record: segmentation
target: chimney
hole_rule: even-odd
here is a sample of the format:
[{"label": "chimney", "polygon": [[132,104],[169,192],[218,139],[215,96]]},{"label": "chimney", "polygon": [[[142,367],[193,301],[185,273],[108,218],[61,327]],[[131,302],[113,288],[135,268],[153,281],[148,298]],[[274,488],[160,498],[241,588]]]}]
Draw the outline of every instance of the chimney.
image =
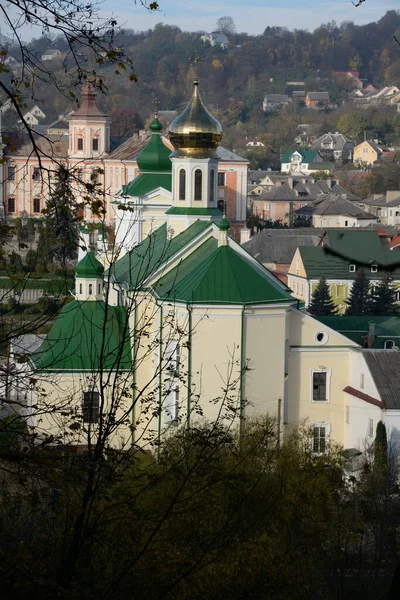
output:
[{"label": "chimney", "polygon": [[368,348],[372,348],[375,340],[376,334],[376,324],[373,322],[369,322],[369,331],[367,339],[367,346]]},{"label": "chimney", "polygon": [[329,176],[326,180],[327,187],[331,190],[332,188],[332,178],[330,177]]},{"label": "chimney", "polygon": [[294,177],[289,177],[287,182],[289,186],[290,189],[293,189],[293,183],[294,185],[293,178]]}]

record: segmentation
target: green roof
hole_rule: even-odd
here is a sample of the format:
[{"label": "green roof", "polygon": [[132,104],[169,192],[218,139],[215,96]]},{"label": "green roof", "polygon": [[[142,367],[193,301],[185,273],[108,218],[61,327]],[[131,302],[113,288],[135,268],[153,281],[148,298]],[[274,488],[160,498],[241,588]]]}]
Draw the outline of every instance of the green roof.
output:
[{"label": "green roof", "polygon": [[125,307],[107,306],[103,301],[89,302],[74,301],[64,306],[47,336],[37,351],[31,355],[31,359],[37,371],[65,372],[79,372],[88,371],[96,373],[99,368],[108,371],[130,370],[132,366],[130,342],[126,311]]},{"label": "green roof", "polygon": [[162,124],[156,119],[149,125],[152,132],[149,143],[140,151],[137,157],[137,162],[140,173],[151,172],[166,172],[171,173],[172,169],[172,164],[170,158],[171,150],[163,143],[160,132],[159,126]]},{"label": "green roof", "polygon": [[265,269],[256,267],[247,257],[243,257],[229,246],[218,247],[218,241],[214,238],[210,238],[172,270],[158,280],[154,287],[155,293],[163,299],[175,301],[200,303],[255,304],[276,303],[294,301],[292,297]]},{"label": "green roof", "polygon": [[310,163],[314,162],[318,154],[316,150],[297,149],[295,150],[290,150],[285,153],[282,158],[281,163],[290,163],[292,156],[295,152],[301,154],[303,163]]},{"label": "green roof", "polygon": [[151,274],[194,239],[203,231],[212,225],[211,222],[197,220],[193,224],[178,235],[170,239],[168,235],[167,226],[165,223],[146,238],[141,243],[115,263],[112,268],[112,275],[117,282],[126,284],[129,289],[138,289]]},{"label": "green roof", "polygon": [[217,216],[221,217],[222,213],[219,208],[188,208],[172,207],[166,211],[166,214],[185,215],[213,216]]},{"label": "green roof", "polygon": [[82,278],[102,278],[104,273],[104,267],[100,261],[96,258],[92,252],[88,252],[76,265],[76,276]]},{"label": "green roof", "polygon": [[[130,197],[140,197],[160,187],[171,192],[172,188],[172,173],[143,173],[126,185],[122,186],[122,195]],[[122,200],[120,204],[124,204]]]},{"label": "green roof", "polygon": [[218,225],[220,230],[223,231],[228,231],[230,227],[230,223],[229,222],[225,216],[223,216],[223,217],[219,223]]},{"label": "green roof", "polygon": [[373,344],[373,348],[384,348],[385,341],[392,339],[396,342],[396,338],[400,338],[400,317],[393,316],[389,317],[386,316],[378,317],[370,315],[371,316],[340,316],[314,317],[325,325],[337,331],[351,340],[365,347],[365,339],[369,332],[369,327],[370,323],[374,323],[376,327],[375,332],[375,339]]},{"label": "green roof", "polygon": [[352,261],[362,264],[375,264],[384,265],[396,262],[400,263],[400,257],[391,251],[384,248],[378,233],[376,230],[366,230],[358,229],[345,231],[335,230],[326,232],[325,236],[327,239],[329,250]]},{"label": "green roof", "polygon": [[325,162],[312,162],[310,163],[309,164],[309,169],[312,170],[331,170],[335,167],[333,163]]},{"label": "green roof", "polygon": [[[355,264],[356,270],[357,271],[363,267],[366,278],[373,280],[379,279],[385,273],[389,273],[395,280],[400,279],[400,264],[396,269],[396,264],[388,264],[385,266],[379,266],[379,261],[370,259],[370,255],[366,250],[363,258],[357,248],[355,252],[356,258],[349,258],[336,254],[329,248],[320,246],[316,247],[300,246],[299,250],[306,273],[307,279],[318,279],[324,274],[327,280],[334,279],[352,280],[357,276],[355,272],[349,272],[349,264]],[[378,272],[372,273],[370,268],[371,264],[378,264]]]}]

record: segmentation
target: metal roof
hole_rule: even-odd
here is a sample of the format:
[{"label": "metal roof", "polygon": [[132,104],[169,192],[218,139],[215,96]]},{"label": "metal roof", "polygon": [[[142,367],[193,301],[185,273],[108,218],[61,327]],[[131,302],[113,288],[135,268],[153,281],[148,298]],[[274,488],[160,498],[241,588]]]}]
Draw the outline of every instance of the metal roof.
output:
[{"label": "metal roof", "polygon": [[381,398],[387,409],[400,409],[400,352],[397,350],[362,350],[363,356],[367,364]]},{"label": "metal roof", "polygon": [[318,246],[323,230],[310,228],[300,229],[265,229],[250,238],[243,246],[246,250],[260,262],[264,264],[269,263],[290,264],[296,251],[299,246]]}]

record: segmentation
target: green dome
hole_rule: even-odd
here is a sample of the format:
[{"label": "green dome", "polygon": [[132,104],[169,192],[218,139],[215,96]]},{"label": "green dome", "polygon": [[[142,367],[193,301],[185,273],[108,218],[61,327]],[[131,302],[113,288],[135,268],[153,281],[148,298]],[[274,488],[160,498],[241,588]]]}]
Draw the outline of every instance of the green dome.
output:
[{"label": "green dome", "polygon": [[102,278],[104,273],[104,267],[92,252],[88,252],[82,260],[77,263],[76,270],[76,277],[83,278]]},{"label": "green dome", "polygon": [[223,231],[228,231],[230,227],[230,223],[229,222],[225,216],[224,215],[219,224],[219,229]]},{"label": "green dome", "polygon": [[152,133],[150,141],[142,151],[138,154],[137,159],[138,166],[141,173],[146,172],[172,172],[172,164],[170,158],[171,150],[164,145],[160,134],[162,130],[162,125],[157,116],[152,122],[149,127]]}]

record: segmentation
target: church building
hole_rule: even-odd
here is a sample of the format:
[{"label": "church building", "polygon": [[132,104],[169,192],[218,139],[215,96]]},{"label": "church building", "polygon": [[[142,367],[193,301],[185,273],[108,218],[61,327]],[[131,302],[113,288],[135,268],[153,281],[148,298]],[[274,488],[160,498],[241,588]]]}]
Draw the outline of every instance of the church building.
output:
[{"label": "church building", "polygon": [[[110,444],[123,449],[133,444],[150,448],[178,426],[190,427],[203,420],[238,426],[249,418],[268,414],[276,418],[279,437],[289,428],[307,421],[313,450],[319,454],[325,452],[331,439],[347,447],[361,448],[374,420],[381,418],[381,409],[374,405],[374,413],[362,410],[372,406],[366,393],[356,398],[349,391],[349,375],[360,345],[299,310],[290,290],[230,236],[230,221],[217,207],[218,148],[222,137],[222,127],[204,106],[196,79],[192,98],[184,111],[169,127],[169,138],[175,149],[170,155],[161,139],[161,125],[156,116],[151,125],[151,138],[138,156],[139,176],[124,186],[114,205],[118,223],[115,257],[107,269],[90,251],[77,263],[74,301],[65,305],[43,343],[29,358],[41,390],[31,389],[34,402],[31,419],[39,434],[43,431],[67,443],[92,444],[100,430],[107,433]],[[85,144],[94,139],[86,132]],[[357,419],[357,430],[352,424]]]}]

